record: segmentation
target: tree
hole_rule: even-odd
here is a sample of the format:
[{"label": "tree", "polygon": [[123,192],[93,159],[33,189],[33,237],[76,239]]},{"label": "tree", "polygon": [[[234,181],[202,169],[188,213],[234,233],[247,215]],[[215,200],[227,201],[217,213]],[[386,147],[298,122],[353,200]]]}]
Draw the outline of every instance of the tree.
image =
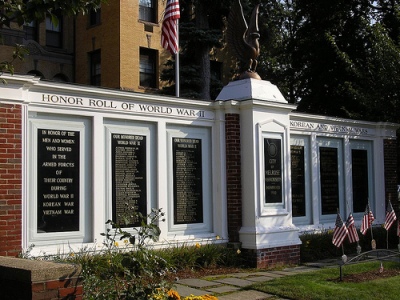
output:
[{"label": "tree", "polygon": [[394,121],[399,120],[400,88],[400,50],[399,45],[400,17],[398,0],[334,0],[327,2],[315,0],[276,0],[263,4],[260,14],[260,24],[262,49],[258,71],[264,80],[270,80],[277,85],[286,96],[289,102],[298,104],[298,111],[342,117],[371,120]]},{"label": "tree", "polygon": [[[212,87],[221,88],[222,83],[215,79],[212,75],[210,69],[210,53],[212,48],[219,48],[223,46],[222,31],[224,25],[223,18],[229,13],[228,6],[229,0],[220,1],[204,0],[184,0],[180,1],[181,11],[181,17],[179,22],[180,42],[180,90],[183,97],[195,98],[205,100],[209,100],[216,97],[216,89]],[[172,60],[166,63],[167,68],[161,75],[161,80],[172,83],[173,79]],[[172,93],[174,89],[174,85],[165,88],[164,92]]]},{"label": "tree", "polygon": [[[77,0],[73,1],[67,0],[28,0],[8,0],[6,1],[0,1],[0,28],[9,27],[14,23],[20,26],[33,21],[40,22],[44,21],[47,16],[51,16],[52,22],[56,25],[58,21],[57,15],[73,16],[82,13],[88,13],[89,11],[98,9],[102,3],[106,3],[106,0]],[[21,45],[16,45],[11,61],[5,61],[0,63],[1,72],[7,71],[13,73],[13,62],[15,59],[19,59],[23,60],[24,56],[28,51]]]}]

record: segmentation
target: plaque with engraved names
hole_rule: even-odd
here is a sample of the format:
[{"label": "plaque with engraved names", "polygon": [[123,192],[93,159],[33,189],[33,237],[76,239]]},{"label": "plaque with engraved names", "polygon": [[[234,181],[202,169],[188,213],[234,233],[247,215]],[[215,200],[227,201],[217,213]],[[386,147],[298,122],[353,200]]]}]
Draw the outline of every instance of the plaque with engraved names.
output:
[{"label": "plaque with engraved names", "polygon": [[305,190],[305,176],[304,153],[304,146],[291,145],[291,173],[292,195],[292,217],[301,217],[306,215]]},{"label": "plaque with engraved names", "polygon": [[369,195],[368,194],[369,187],[368,180],[368,163],[367,150],[357,149],[352,149],[352,179],[353,201],[353,212],[363,212],[368,202]]},{"label": "plaque with engraved names", "polygon": [[147,185],[146,170],[146,136],[129,134],[120,134],[114,133],[111,135],[112,141],[112,215],[113,222],[117,224],[121,227],[133,227],[140,226],[140,221],[135,214],[140,212],[143,216],[147,216]]},{"label": "plaque with engraved names", "polygon": [[282,163],[281,140],[277,139],[264,138],[264,142],[265,180],[265,203],[271,204],[272,203],[282,203]]},{"label": "plaque with engraved names", "polygon": [[337,209],[339,208],[339,193],[338,170],[338,155],[337,148],[327,147],[319,147],[320,161],[320,175],[321,197],[322,214],[324,215],[337,213]]},{"label": "plaque with engraved names", "polygon": [[202,143],[201,139],[185,138],[173,138],[172,146],[173,148],[173,180],[174,202],[174,224],[184,224],[203,223],[203,203],[202,180]]},{"label": "plaque with engraved names", "polygon": [[56,232],[79,231],[80,223],[79,215],[80,199],[80,132],[67,130],[51,129],[38,129],[37,156],[37,233]]}]

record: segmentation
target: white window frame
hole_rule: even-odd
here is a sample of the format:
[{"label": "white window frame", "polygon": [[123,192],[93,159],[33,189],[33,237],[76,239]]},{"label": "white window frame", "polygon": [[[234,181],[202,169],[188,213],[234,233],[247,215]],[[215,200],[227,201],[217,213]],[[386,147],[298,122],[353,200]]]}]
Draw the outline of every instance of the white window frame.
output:
[{"label": "white window frame", "polygon": [[321,185],[320,162],[320,147],[337,148],[338,176],[338,181],[339,213],[343,216],[345,212],[345,187],[344,160],[344,156],[343,139],[336,138],[318,137],[317,140],[317,147],[318,167],[317,165],[318,173],[318,194],[319,204],[318,202],[320,224],[326,223],[330,223],[335,222],[337,211],[336,211],[331,214],[322,214],[322,208]]},{"label": "white window frame", "polygon": [[313,221],[313,209],[312,211],[313,206],[311,188],[312,184],[311,183],[311,172],[312,168],[311,159],[311,145],[309,136],[292,135],[290,141],[290,146],[294,145],[295,146],[300,146],[304,147],[304,178],[305,190],[304,188],[305,196],[304,194],[305,200],[305,216],[297,217],[293,217],[293,223],[297,225],[311,225]]},{"label": "white window frame", "polygon": [[[285,195],[286,191],[285,184],[286,186],[285,155],[285,142],[284,138],[283,133],[269,133],[263,132],[261,140],[261,163],[262,167],[261,174],[262,181],[261,190],[262,198],[261,196],[263,210],[278,209],[276,210],[285,209],[285,200],[286,196]],[[265,151],[269,151],[264,147],[264,139],[276,139],[281,141],[281,154],[280,152],[281,166],[280,170],[281,174],[281,188],[282,188],[281,192],[282,196],[280,202],[270,203],[266,203],[265,179],[265,168],[266,164],[265,159]]]},{"label": "white window frame", "polygon": [[[90,174],[92,165],[89,154],[91,150],[91,123],[89,119],[41,114],[32,112],[29,115],[29,148],[32,151],[28,154],[29,168],[28,173],[31,178],[27,195],[29,195],[27,211],[26,215],[28,227],[27,234],[27,239],[29,244],[33,243],[37,245],[45,245],[57,243],[61,244],[68,243],[80,243],[93,241],[92,230],[93,216],[92,211],[91,188],[91,178]],[[37,162],[38,152],[38,134],[37,136],[38,129],[45,129],[80,131],[80,157],[79,161],[80,169],[79,195],[80,193],[79,206],[79,231],[61,232],[39,233],[37,229],[37,208],[38,210],[37,187],[38,184],[36,175],[38,170]]]},{"label": "white window frame", "polygon": [[[186,235],[202,233],[212,233],[213,229],[213,204],[212,181],[211,148],[211,135],[210,128],[198,127],[172,126],[167,126],[167,151],[168,159],[167,163],[168,179],[168,232],[169,235]],[[173,165],[173,138],[181,138],[200,139],[202,142],[202,174],[203,214],[203,223],[185,224],[174,224],[174,216]]]},{"label": "white window frame", "polygon": [[[157,186],[156,173],[155,169],[157,164],[156,150],[155,129],[155,125],[151,123],[143,123],[115,120],[104,120],[106,151],[105,150],[106,160],[105,158],[106,166],[106,174],[105,178],[106,182],[105,184],[106,204],[105,203],[107,220],[112,220],[112,148],[111,150],[112,142],[112,134],[116,134],[139,135],[146,136],[146,190],[147,194],[146,196],[147,214],[150,214],[152,208],[158,208],[156,197]],[[124,228],[125,231],[133,233],[133,228]]]},{"label": "white window frame", "polygon": [[[375,202],[375,196],[374,198],[375,193],[374,188],[373,167],[374,165],[372,149],[373,149],[373,145],[372,141],[364,140],[350,140],[349,144],[349,148],[350,154],[349,152],[350,161],[352,161],[352,150],[366,150],[367,152],[368,181],[368,194],[369,196],[368,201],[370,206],[374,214]],[[364,211],[355,213],[353,210],[353,187],[352,168],[352,164],[350,164],[349,174],[350,180],[350,185],[349,189],[351,192],[351,198],[348,202],[347,209],[349,213],[353,213],[353,217],[357,220],[363,219]]]}]

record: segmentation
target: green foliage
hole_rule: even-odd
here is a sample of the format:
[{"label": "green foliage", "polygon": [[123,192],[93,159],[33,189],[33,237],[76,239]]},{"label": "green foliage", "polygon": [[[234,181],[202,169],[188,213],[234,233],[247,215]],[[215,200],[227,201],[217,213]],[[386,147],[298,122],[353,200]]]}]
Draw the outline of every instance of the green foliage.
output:
[{"label": "green foliage", "polygon": [[91,255],[85,255],[76,260],[82,264],[85,289],[85,298],[90,299],[152,299],[152,295],[161,291],[167,292],[170,288],[170,284],[166,281],[166,276],[170,270],[170,267],[166,261],[150,248],[149,241],[158,241],[160,233],[158,223],[165,214],[160,210],[152,209],[151,213],[146,216],[131,211],[129,215],[124,218],[127,224],[131,223],[133,219],[138,220],[142,226],[131,228],[131,230],[123,229],[117,224],[110,220],[105,224],[112,225],[112,228],[108,228],[106,233],[102,234],[105,238],[104,245],[107,249],[103,253]]},{"label": "green foliage", "polygon": [[316,0],[282,1],[276,0],[263,4],[260,11],[261,53],[258,71],[262,77],[276,84],[286,96],[289,103],[298,103],[298,110],[310,113],[376,121],[388,121],[397,122],[400,115],[400,65],[399,61],[400,51],[400,7],[396,1],[383,0],[379,1],[336,0],[325,2]]}]

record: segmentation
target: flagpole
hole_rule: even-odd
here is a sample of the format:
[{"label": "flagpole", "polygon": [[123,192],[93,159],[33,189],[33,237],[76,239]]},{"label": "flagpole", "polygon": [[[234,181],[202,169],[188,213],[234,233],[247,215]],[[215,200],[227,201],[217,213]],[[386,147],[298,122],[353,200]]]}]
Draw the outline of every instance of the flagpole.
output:
[{"label": "flagpole", "polygon": [[179,23],[179,19],[176,20],[177,33],[177,37],[178,51],[175,55],[175,87],[176,97],[180,97],[180,80],[179,71],[180,73],[179,66],[180,66],[179,59]]}]

